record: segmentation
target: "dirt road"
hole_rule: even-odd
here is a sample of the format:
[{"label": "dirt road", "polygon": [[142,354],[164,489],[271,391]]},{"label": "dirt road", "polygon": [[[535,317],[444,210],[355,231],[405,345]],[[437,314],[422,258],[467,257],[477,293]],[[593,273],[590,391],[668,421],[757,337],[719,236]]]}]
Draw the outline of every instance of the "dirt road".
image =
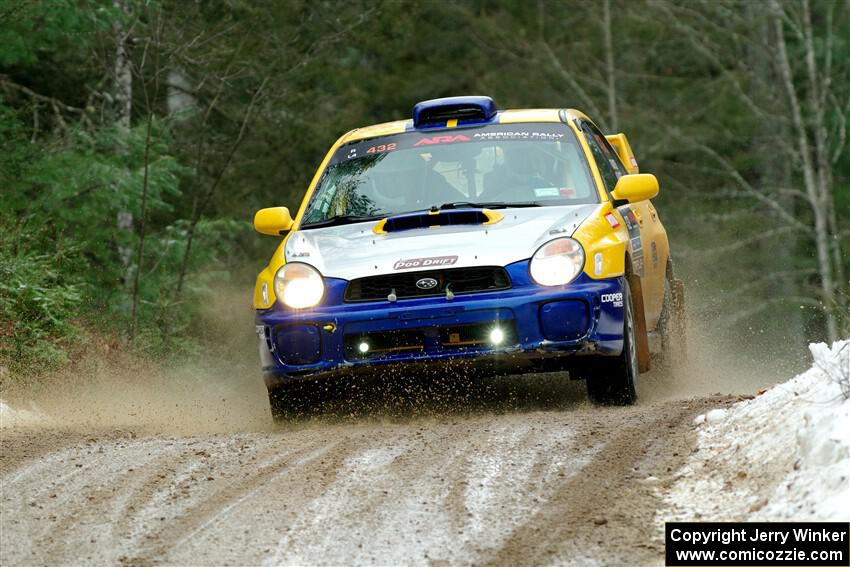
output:
[{"label": "dirt road", "polygon": [[496,391],[452,409],[426,404],[426,410],[363,411],[265,430],[183,434],[147,428],[16,428],[3,430],[0,457],[0,564],[192,564],[537,564],[564,563],[589,565],[660,564],[663,545],[655,514],[661,492],[692,448],[693,416],[728,400],[716,398],[647,402],[628,408],[596,408],[586,404],[580,384],[571,384],[556,403],[535,401],[534,394]]}]

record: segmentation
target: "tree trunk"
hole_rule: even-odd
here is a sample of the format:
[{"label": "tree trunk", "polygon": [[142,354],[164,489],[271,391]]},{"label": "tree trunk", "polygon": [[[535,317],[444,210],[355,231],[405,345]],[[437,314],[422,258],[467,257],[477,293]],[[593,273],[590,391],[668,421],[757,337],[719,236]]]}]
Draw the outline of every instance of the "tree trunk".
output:
[{"label": "tree trunk", "polygon": [[140,296],[141,273],[143,263],[146,232],[146,225],[145,220],[149,189],[150,151],[153,116],[152,109],[148,115],[145,143],[142,196],[138,226],[138,242],[136,256],[136,266],[133,279],[131,301],[131,318],[129,335],[131,340],[135,338],[138,325],[138,307]]},{"label": "tree trunk", "polygon": [[192,93],[192,84],[181,69],[172,68],[168,70],[167,79],[167,107],[169,115],[180,115],[196,108],[197,104],[195,98]]},{"label": "tree trunk", "polygon": [[783,22],[783,7],[776,0],[772,1],[774,28],[777,45],[777,61],[791,109],[791,115],[796,135],[797,151],[800,157],[801,166],[806,193],[813,213],[816,251],[826,326],[827,339],[831,342],[838,339],[838,328],[833,306],[836,300],[836,294],[831,254],[831,246],[828,222],[829,206],[818,180],[817,163],[813,161],[805,122],[803,118],[800,100],[797,94],[785,40]]},{"label": "tree trunk", "polygon": [[[131,124],[132,94],[132,73],[130,57],[126,47],[128,35],[120,18],[113,21],[112,25],[115,42],[115,55],[113,71],[116,120],[116,124],[125,129],[129,129]],[[125,15],[129,14],[129,8],[126,0],[114,0],[114,6]]]},{"label": "tree trunk", "polygon": [[608,104],[609,124],[611,129],[611,133],[617,133],[619,128],[618,121],[618,115],[616,97],[616,83],[612,34],[611,11],[610,0],[604,0],[603,5],[603,25],[604,45],[606,61],[606,75]]},{"label": "tree trunk", "polygon": [[[125,29],[122,17],[129,14],[129,8],[126,0],[114,0],[114,6],[122,14],[112,22],[112,28],[115,45],[115,54],[113,70],[113,79],[115,124],[121,129],[128,133],[131,125],[132,97],[132,73],[131,62],[127,48],[128,35]],[[132,247],[119,245],[118,250],[123,269],[123,280],[125,286],[130,286],[133,280]],[[128,243],[131,239],[134,219],[131,210],[123,209],[117,213],[117,229]]]},{"label": "tree trunk", "polygon": [[[795,196],[784,193],[778,189],[793,186],[792,166],[788,156],[775,150],[775,140],[791,139],[792,135],[787,121],[778,121],[773,118],[774,113],[784,114],[788,111],[786,107],[774,108],[771,96],[763,90],[763,85],[774,85],[777,78],[770,53],[771,21],[760,4],[746,4],[744,10],[758,41],[746,44],[747,63],[758,85],[751,96],[758,105],[765,105],[766,113],[754,116],[758,123],[758,136],[753,139],[751,151],[755,157],[758,182],[765,192],[773,195],[782,208],[795,217],[799,215],[798,207]],[[774,238],[759,240],[760,258],[761,265],[756,269],[772,275],[771,291],[782,299],[783,334],[788,337],[805,337],[804,312],[796,306],[788,307],[785,302],[791,303],[791,298],[800,297],[801,277],[798,273],[799,231],[790,231],[782,237],[783,246],[777,246]],[[764,143],[770,139],[773,143]]]},{"label": "tree trunk", "polygon": [[[811,10],[809,0],[803,0],[802,5],[803,32],[808,83],[807,87],[809,108],[814,132],[814,145],[817,176],[818,195],[826,217],[828,240],[837,288],[833,300],[835,310],[841,309],[844,303],[842,295],[844,282],[843,269],[839,232],[834,207],[834,196],[830,149],[828,141],[828,127],[826,115],[827,94],[831,85],[831,40],[826,42],[825,66],[822,73],[818,68],[812,26]],[[827,26],[832,26],[830,17]],[[831,34],[831,29],[827,29],[827,35]]]}]

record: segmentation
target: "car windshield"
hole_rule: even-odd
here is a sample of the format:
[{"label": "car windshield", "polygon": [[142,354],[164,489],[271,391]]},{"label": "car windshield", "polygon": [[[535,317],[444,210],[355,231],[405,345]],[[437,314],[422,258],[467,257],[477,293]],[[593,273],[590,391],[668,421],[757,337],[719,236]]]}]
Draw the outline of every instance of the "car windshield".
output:
[{"label": "car windshield", "polygon": [[359,141],[341,146],[334,154],[308,204],[301,228],[320,227],[368,220],[401,213],[439,208],[572,205],[600,202],[575,135],[567,125],[552,123],[528,123],[421,132],[416,131]]}]

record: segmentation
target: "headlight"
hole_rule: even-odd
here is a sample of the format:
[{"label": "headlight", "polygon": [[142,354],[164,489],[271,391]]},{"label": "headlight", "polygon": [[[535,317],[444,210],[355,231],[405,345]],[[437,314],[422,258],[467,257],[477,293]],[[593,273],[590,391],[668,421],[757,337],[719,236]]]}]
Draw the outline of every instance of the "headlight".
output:
[{"label": "headlight", "polygon": [[545,286],[554,286],[567,284],[575,279],[582,271],[585,259],[582,247],[576,240],[567,237],[553,240],[540,247],[533,256],[530,263],[530,273],[533,279],[538,283]]},{"label": "headlight", "polygon": [[324,293],[324,284],[321,274],[313,267],[304,263],[296,262],[283,265],[277,272],[274,279],[274,288],[277,298],[284,304],[292,308],[298,309],[312,307],[319,303]]}]

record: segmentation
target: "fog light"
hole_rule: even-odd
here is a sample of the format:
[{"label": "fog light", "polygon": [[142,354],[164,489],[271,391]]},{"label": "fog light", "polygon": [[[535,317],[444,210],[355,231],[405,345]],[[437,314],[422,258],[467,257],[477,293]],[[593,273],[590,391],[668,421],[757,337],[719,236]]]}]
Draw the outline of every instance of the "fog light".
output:
[{"label": "fog light", "polygon": [[491,330],[489,338],[491,343],[495,345],[499,345],[503,342],[505,337],[503,330],[497,327]]},{"label": "fog light", "polygon": [[364,354],[368,352],[369,350],[369,345],[365,341],[360,343],[359,342],[358,348],[359,352]]}]

